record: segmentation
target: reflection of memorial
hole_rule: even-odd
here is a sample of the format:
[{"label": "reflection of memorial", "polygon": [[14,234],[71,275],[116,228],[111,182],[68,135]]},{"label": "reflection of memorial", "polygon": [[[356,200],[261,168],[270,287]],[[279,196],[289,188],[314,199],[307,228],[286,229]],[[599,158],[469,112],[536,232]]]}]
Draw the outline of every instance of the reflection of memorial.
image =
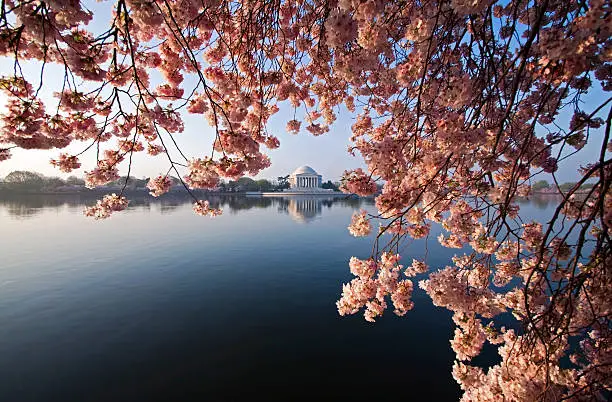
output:
[{"label": "reflection of memorial", "polygon": [[288,199],[287,211],[294,220],[301,223],[305,223],[314,219],[318,215],[322,214],[322,207],[324,199],[317,197],[292,197]]}]

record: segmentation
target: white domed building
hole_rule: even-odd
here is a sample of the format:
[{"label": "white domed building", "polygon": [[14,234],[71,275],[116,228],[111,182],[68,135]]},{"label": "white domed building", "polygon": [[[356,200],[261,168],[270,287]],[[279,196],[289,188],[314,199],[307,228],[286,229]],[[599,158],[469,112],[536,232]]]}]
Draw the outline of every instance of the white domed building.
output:
[{"label": "white domed building", "polygon": [[291,187],[290,191],[316,191],[321,190],[322,180],[322,176],[317,173],[314,169],[310,167],[305,165],[298,168],[291,174],[289,178],[289,182]]}]

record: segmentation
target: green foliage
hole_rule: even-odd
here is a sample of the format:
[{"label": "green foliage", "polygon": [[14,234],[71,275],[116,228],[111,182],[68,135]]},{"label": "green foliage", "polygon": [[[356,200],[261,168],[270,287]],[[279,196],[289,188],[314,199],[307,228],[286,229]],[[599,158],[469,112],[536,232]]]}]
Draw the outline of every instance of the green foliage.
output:
[{"label": "green foliage", "polygon": [[277,183],[276,189],[280,191],[284,190],[285,189],[289,189],[290,187],[289,179],[290,175],[285,175],[287,176],[281,176],[277,177],[278,185]]},{"label": "green foliage", "polygon": [[[79,177],[71,176],[64,180],[58,177],[46,177],[39,173],[28,171],[15,171],[7,175],[3,182],[0,182],[0,189],[33,192],[39,192],[54,191],[64,186],[79,187],[84,187],[85,181]],[[254,180],[248,177],[242,177],[235,181],[221,182],[218,187],[221,192],[232,192],[259,191],[263,192],[280,191],[290,187],[289,180],[289,175],[278,177],[278,184],[266,179],[262,179]],[[123,176],[118,179],[106,185],[110,187],[123,187],[127,180],[126,190],[144,190],[150,178],[140,178]],[[329,181],[323,184],[323,188],[328,188],[337,190],[337,185]],[[173,185],[181,185],[180,179],[170,176]]]},{"label": "green foliage", "polygon": [[233,192],[256,191],[269,191],[274,188],[273,184],[269,181],[265,179],[261,179],[256,181],[250,178],[246,177],[242,177],[235,181],[229,181],[223,188],[227,191]]},{"label": "green foliage", "polygon": [[43,182],[43,176],[39,173],[27,171],[13,171],[6,176],[4,180],[5,183],[16,184],[24,184],[41,185]]},{"label": "green foliage", "polygon": [[66,183],[67,185],[76,186],[83,186],[85,185],[85,181],[82,179],[75,176],[71,176],[66,179]]},{"label": "green foliage", "polygon": [[594,186],[594,184],[592,183],[585,183],[580,186],[580,190],[582,190],[584,191],[592,189]]},{"label": "green foliage", "polygon": [[43,187],[45,182],[43,176],[38,173],[34,172],[26,171],[13,171],[4,178],[4,182],[3,186],[5,189],[19,191],[25,191],[29,192],[34,191],[40,191]]},{"label": "green foliage", "polygon": [[258,191],[271,191],[274,187],[274,185],[269,181],[265,179],[259,179],[261,180],[257,180],[256,183],[258,187]]},{"label": "green foliage", "polygon": [[47,177],[43,178],[43,186],[42,186],[44,190],[51,191],[55,190],[66,185],[66,182],[62,179],[58,177],[54,177],[46,178]]},{"label": "green foliage", "polygon": [[536,182],[532,185],[532,190],[537,191],[545,190],[550,188],[550,184],[545,180],[541,180]]},{"label": "green foliage", "polygon": [[332,189],[330,190],[338,191],[339,187],[338,185],[333,183],[330,180],[326,181],[328,182],[322,183],[321,187],[324,189]]},{"label": "green foliage", "polygon": [[567,182],[560,185],[559,188],[562,192],[567,192],[573,188],[576,184],[575,182]]},{"label": "green foliage", "polygon": [[138,188],[136,187],[144,188],[149,180],[143,179],[138,179],[134,177],[130,176],[131,177],[123,176],[118,179],[114,181],[107,184],[107,186],[124,186],[127,181],[127,188]]}]

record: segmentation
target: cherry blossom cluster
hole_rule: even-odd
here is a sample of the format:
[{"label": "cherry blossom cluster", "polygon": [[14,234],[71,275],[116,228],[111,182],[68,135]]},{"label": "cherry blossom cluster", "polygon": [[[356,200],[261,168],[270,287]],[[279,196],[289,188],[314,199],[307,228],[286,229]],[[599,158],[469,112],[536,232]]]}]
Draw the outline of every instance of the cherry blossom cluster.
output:
[{"label": "cherry blossom cluster", "polygon": [[51,164],[58,167],[62,172],[68,173],[76,169],[80,168],[81,165],[76,156],[69,155],[64,153],[59,154],[59,159],[55,160],[56,159],[51,159]]},{"label": "cherry blossom cluster", "polygon": [[350,226],[348,228],[349,231],[353,236],[358,237],[368,236],[371,231],[371,227],[370,223],[367,218],[367,211],[362,210],[358,213],[354,213],[352,219]]},{"label": "cherry blossom cluster", "polygon": [[128,205],[128,200],[124,197],[114,193],[109,195],[105,195],[102,200],[97,201],[96,205],[87,208],[83,213],[87,216],[94,217],[96,220],[109,218],[113,212],[121,211],[126,209]]},{"label": "cherry blossom cluster", "polygon": [[155,197],[158,197],[168,192],[173,184],[171,178],[167,176],[159,176],[149,180],[146,187],[150,190],[150,194]]},{"label": "cherry blossom cluster", "polygon": [[343,182],[341,186],[341,190],[348,193],[352,193],[363,196],[370,195],[376,192],[377,189],[375,181],[360,168],[350,172],[346,171],[343,178]]},{"label": "cherry blossom cluster", "polygon": [[212,217],[217,216],[222,214],[222,209],[211,208],[209,202],[206,200],[197,200],[193,205],[193,209],[196,214],[203,216],[208,216]]},{"label": "cherry blossom cluster", "polygon": [[85,172],[85,183],[86,187],[90,188],[94,188],[100,185],[104,185],[116,180],[119,179],[119,172],[117,167],[108,163],[104,160],[98,161],[98,167],[89,172]]},{"label": "cherry blossom cluster", "polygon": [[337,303],[338,310],[341,315],[352,314],[356,313],[360,308],[365,307],[364,317],[367,321],[374,322],[376,317],[382,315],[387,306],[387,297],[391,300],[395,313],[399,316],[405,315],[413,306],[411,299],[413,288],[413,282],[407,279],[400,279],[403,266],[398,264],[399,255],[384,253],[379,261],[371,260],[362,260],[352,257],[350,263],[351,272],[357,277],[343,287],[342,297]]}]

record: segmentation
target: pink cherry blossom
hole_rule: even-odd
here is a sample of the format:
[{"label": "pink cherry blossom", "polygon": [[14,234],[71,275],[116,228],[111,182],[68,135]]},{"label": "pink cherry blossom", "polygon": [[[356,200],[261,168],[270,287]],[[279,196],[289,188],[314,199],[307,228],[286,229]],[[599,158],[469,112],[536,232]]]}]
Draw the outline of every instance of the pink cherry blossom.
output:
[{"label": "pink cherry blossom", "polygon": [[150,194],[155,197],[158,197],[168,192],[173,184],[171,179],[167,176],[157,176],[156,178],[150,179],[146,186],[150,190]]},{"label": "pink cherry blossom", "polygon": [[358,213],[354,213],[352,219],[350,226],[348,227],[349,231],[353,236],[358,237],[368,236],[371,231],[371,227],[370,223],[367,218],[367,212],[363,210]]},{"label": "pink cherry blossom", "polygon": [[51,164],[58,167],[62,172],[68,173],[75,169],[79,169],[81,165],[76,156],[72,156],[64,153],[61,153],[58,160],[52,159]]},{"label": "pink cherry blossom", "polygon": [[359,168],[353,171],[345,171],[343,182],[341,189],[342,191],[359,195],[369,195],[373,194],[376,190],[376,184],[372,178],[365,173],[361,168]]},{"label": "pink cherry blossom", "polygon": [[119,196],[114,193],[110,195],[105,195],[102,200],[98,200],[95,206],[89,207],[84,211],[85,216],[94,217],[96,220],[101,219],[105,219],[109,217],[114,212],[121,211],[127,208],[128,201],[125,197]]},{"label": "pink cherry blossom", "polygon": [[221,215],[222,211],[223,210],[219,209],[211,208],[208,201],[204,200],[199,200],[194,203],[193,208],[196,214],[203,216],[208,216],[212,217],[216,216]]},{"label": "pink cherry blossom", "polygon": [[302,123],[297,120],[290,120],[287,124],[286,128],[287,132],[294,134],[298,134],[300,129],[301,124]]}]

